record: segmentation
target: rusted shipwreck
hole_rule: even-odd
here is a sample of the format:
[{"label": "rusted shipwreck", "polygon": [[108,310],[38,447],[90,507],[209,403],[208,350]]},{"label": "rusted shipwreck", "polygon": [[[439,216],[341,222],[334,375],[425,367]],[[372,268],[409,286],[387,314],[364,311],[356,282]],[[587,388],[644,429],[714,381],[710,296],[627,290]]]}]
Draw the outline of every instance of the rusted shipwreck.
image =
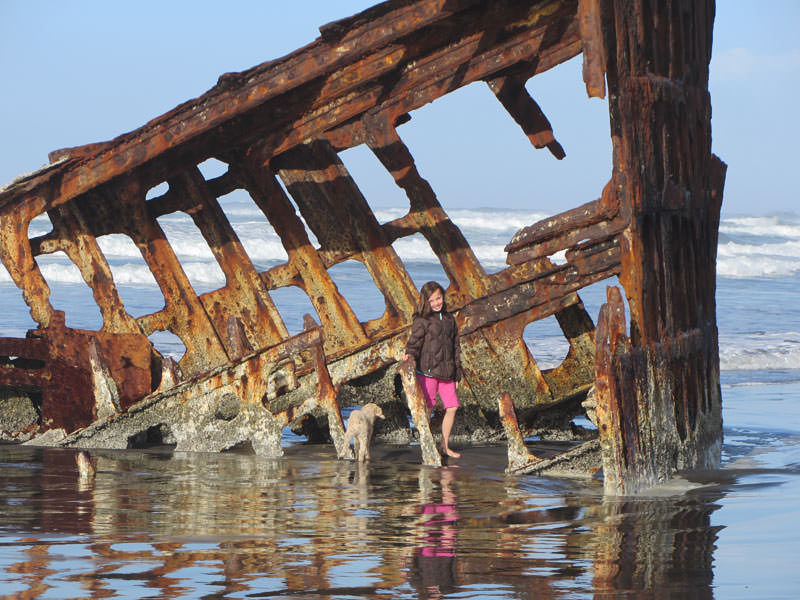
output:
[{"label": "rusted shipwreck", "polygon": [[[725,166],[711,151],[708,74],[715,4],[708,0],[390,0],[349,18],[322,26],[318,40],[279,60],[221,76],[213,90],[112,141],[51,152],[49,165],[0,189],[0,257],[39,326],[23,338],[0,338],[0,380],[6,417],[22,403],[32,408],[30,419],[4,419],[4,439],[65,446],[126,448],[148,439],[175,443],[178,449],[217,451],[248,443],[261,454],[278,455],[284,426],[342,445],[342,408],[371,399],[382,403],[389,416],[379,438],[410,441],[409,413],[417,425],[425,462],[437,463],[426,421],[420,413],[408,367],[399,364],[418,292],[391,244],[418,232],[428,241],[449,279],[448,304],[457,311],[465,366],[458,434],[463,441],[508,440],[510,471],[529,472],[559,463],[559,457],[543,463],[530,455],[523,440],[526,435],[574,434],[570,421],[589,407],[598,430],[590,449],[601,454],[606,490],[623,494],[657,483],[678,470],[716,465],[721,446],[721,408],[715,304],[716,243]],[[415,110],[470,82],[484,82],[533,144],[560,159],[566,156],[543,112],[525,88],[527,80],[582,53],[585,86],[589,96],[608,97],[614,160],[609,182],[595,200],[519,231],[506,247],[508,268],[488,275],[419,172],[400,132]],[[164,309],[135,319],[125,308],[97,239],[110,234],[127,235],[140,250],[164,297]],[[73,330],[49,301],[49,289],[35,258],[55,251],[67,254],[91,289],[104,321],[99,331]],[[236,189],[245,189],[280,237],[289,257],[285,263],[260,272],[249,258],[217,199]],[[192,217],[226,276],[225,286],[197,295],[156,219],[180,211]],[[409,197],[408,214],[380,224],[337,153],[365,144]],[[386,301],[382,317],[360,323],[327,271],[345,260],[362,262]],[[525,325],[555,314],[571,349],[559,367],[541,371],[522,337]],[[300,335],[290,336],[269,292],[292,285],[306,293],[317,314]],[[612,286],[595,325],[578,296],[579,289],[614,276],[625,290]],[[166,330],[179,337],[187,350],[177,363],[157,352],[148,336]],[[197,166],[211,157],[227,164],[226,173],[206,180]],[[53,231],[29,239],[30,220],[46,212]],[[151,198],[148,191],[167,182],[168,191]],[[565,250],[566,262],[551,260]]]}]

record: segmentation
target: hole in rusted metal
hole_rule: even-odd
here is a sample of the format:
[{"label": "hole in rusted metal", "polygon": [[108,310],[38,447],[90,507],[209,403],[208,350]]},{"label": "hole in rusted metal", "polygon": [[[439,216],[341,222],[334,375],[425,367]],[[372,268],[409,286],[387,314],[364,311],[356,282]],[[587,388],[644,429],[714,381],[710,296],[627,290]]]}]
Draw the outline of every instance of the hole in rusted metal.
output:
[{"label": "hole in rusted metal", "polygon": [[42,213],[31,220],[28,230],[28,236],[31,238],[44,235],[52,231],[52,223],[49,217],[46,213]]},{"label": "hole in rusted metal", "polygon": [[196,294],[201,294],[218,289],[225,285],[225,277],[212,252],[202,234],[189,216],[181,212],[177,212],[157,219],[160,225]]},{"label": "hole in rusted metal", "polygon": [[362,144],[348,149],[338,153],[340,159],[345,165],[352,178],[357,184],[361,192],[375,213],[379,221],[390,220],[393,216],[388,219],[384,219],[379,208],[400,208],[407,207],[409,203],[405,193],[395,182],[391,175],[367,146]]},{"label": "hole in rusted metal", "polygon": [[523,338],[539,368],[543,370],[558,367],[568,353],[570,346],[561,329],[554,315],[529,323],[523,331]]},{"label": "hole in rusted metal", "polygon": [[149,189],[146,194],[145,199],[150,200],[154,198],[159,197],[165,194],[169,191],[169,185],[167,182],[163,182]]},{"label": "hole in rusted metal", "polygon": [[220,176],[227,172],[228,168],[228,164],[215,158],[210,158],[197,165],[204,178],[207,180]]},{"label": "hole in rusted metal", "polygon": [[319,317],[306,293],[299,288],[294,286],[287,286],[276,289],[270,291],[270,294],[277,309],[281,316],[290,335],[294,335],[303,331],[303,315],[309,312],[319,323]]},{"label": "hole in rusted metal", "polygon": [[556,252],[549,256],[549,258],[553,264],[558,265],[563,265],[567,263],[566,256],[566,250],[561,250]]},{"label": "hole in rusted metal", "polygon": [[42,360],[31,358],[15,356],[0,356],[0,366],[6,366],[14,368],[29,370],[38,370],[44,368],[46,363]]},{"label": "hole in rusted metal", "polygon": [[153,346],[162,356],[172,358],[178,363],[185,353],[186,349],[185,345],[179,337],[171,332],[167,331],[155,331],[147,338],[152,342]]},{"label": "hole in rusted metal", "polygon": [[437,281],[445,288],[449,287],[450,281],[441,263],[431,247],[427,239],[420,233],[416,233],[402,238],[393,243],[393,247],[404,264],[415,285],[418,289],[428,281]]},{"label": "hole in rusted metal", "polygon": [[[65,322],[68,327],[97,330],[101,328],[103,323],[101,313],[94,299],[92,290],[85,282],[78,267],[72,262],[64,252],[59,251],[46,255],[41,255],[34,258],[50,289],[49,301],[54,308],[65,312]],[[69,311],[69,308],[80,307],[80,311]]]},{"label": "hole in rusted metal", "polygon": [[264,271],[278,264],[286,262],[288,257],[280,239],[273,227],[246,191],[241,190],[234,191],[218,198],[219,203],[251,261],[258,271]]},{"label": "hole in rusted metal", "polygon": [[328,268],[328,273],[336,285],[340,293],[347,301],[360,321],[364,322],[381,317],[386,312],[386,301],[383,295],[376,286],[374,281],[364,265],[360,262],[355,260],[348,260]]},{"label": "hole in rusted metal", "polygon": [[[110,234],[98,238],[98,243],[109,265],[117,290],[128,313],[135,317],[156,312],[164,308],[164,299],[150,270],[136,245],[131,238],[123,234]],[[143,288],[152,288],[154,293],[143,293]]]}]

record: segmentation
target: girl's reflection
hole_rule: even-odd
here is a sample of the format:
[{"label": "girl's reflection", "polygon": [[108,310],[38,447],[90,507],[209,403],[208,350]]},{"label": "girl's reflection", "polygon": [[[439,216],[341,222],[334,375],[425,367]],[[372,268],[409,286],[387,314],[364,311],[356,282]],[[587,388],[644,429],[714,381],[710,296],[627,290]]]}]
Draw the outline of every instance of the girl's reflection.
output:
[{"label": "girl's reflection", "polygon": [[456,495],[452,488],[455,472],[454,468],[446,468],[439,469],[440,496],[422,504],[420,521],[421,533],[421,544],[417,549],[414,556],[414,577],[417,581],[421,598],[439,598],[455,588],[455,566],[458,512]]}]

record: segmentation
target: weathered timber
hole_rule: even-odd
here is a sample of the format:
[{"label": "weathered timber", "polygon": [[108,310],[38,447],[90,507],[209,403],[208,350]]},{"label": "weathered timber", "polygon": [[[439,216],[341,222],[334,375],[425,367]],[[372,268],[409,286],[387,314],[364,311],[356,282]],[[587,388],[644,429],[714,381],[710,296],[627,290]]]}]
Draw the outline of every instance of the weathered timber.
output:
[{"label": "weathered timber", "polygon": [[714,10],[714,1],[679,0],[652,4],[629,0],[613,0],[602,4],[602,22],[614,24],[603,29],[615,161],[611,182],[629,226],[620,237],[621,263],[620,283],[624,286],[630,310],[630,332],[625,331],[621,294],[612,290],[597,322],[597,417],[601,435],[606,490],[615,493],[630,493],[664,480],[677,470],[716,466],[719,461],[722,434],[715,296],[717,234],[725,167],[711,152],[710,104],[708,77]]},{"label": "weathered timber", "polygon": [[411,361],[402,361],[399,370],[413,423],[417,430],[422,456],[423,464],[434,466],[441,466],[441,458],[429,426],[428,411],[423,395],[418,383],[415,368],[415,364]]},{"label": "weathered timber", "polygon": [[[636,0],[391,0],[320,28],[320,38],[283,58],[220,77],[216,87],[117,139],[50,152],[51,164],[0,188],[0,259],[37,323],[24,339],[0,338],[0,427],[2,439],[74,446],[124,448],[151,442],[170,443],[183,450],[220,450],[249,444],[258,454],[279,455],[283,427],[343,449],[342,408],[376,401],[388,417],[375,428],[376,440],[409,442],[411,415],[426,465],[441,464],[411,364],[400,363],[418,292],[392,244],[416,234],[426,241],[447,275],[447,304],[458,320],[464,370],[459,392],[462,405],[452,436],[461,443],[509,440],[509,473],[592,472],[600,443],[607,491],[625,494],[662,480],[677,469],[714,464],[721,437],[714,285],[717,230],[725,166],[710,153],[710,102],[707,89],[713,1],[672,0],[655,6]],[[548,119],[525,87],[529,79],[583,53],[583,80],[590,97],[608,94],[615,167],[598,199],[521,229],[507,245],[507,268],[488,274],[418,168],[399,131],[420,107],[472,82],[484,82],[533,146],[567,158]],[[97,303],[103,324],[97,332],[67,328],[64,313],[55,309],[37,258],[61,251],[75,264]],[[135,318],[124,304],[98,238],[121,234],[134,242],[164,299],[163,308]],[[278,236],[288,256],[286,262],[259,271],[239,239],[218,199],[237,190],[248,194]],[[182,212],[192,219],[226,278],[221,288],[197,294],[157,219]],[[338,153],[364,144],[408,197],[408,213],[381,224]],[[361,322],[328,272],[347,260],[362,264],[386,302],[382,316]],[[570,347],[557,367],[542,370],[522,336],[527,324],[554,315]],[[591,388],[598,439],[542,462],[531,458],[523,440],[530,435],[567,441],[587,437],[571,421],[586,410],[582,402]],[[315,312],[300,335],[291,336],[271,293],[291,285],[304,292]],[[587,286],[618,276],[631,310],[628,335],[619,293],[611,291],[596,328],[577,293]],[[177,362],[154,348],[152,334],[172,332],[186,347]],[[206,180],[198,166],[211,157],[228,165],[225,173]],[[52,231],[30,239],[27,233],[33,218],[49,216]],[[163,183],[169,190],[153,198],[148,193]]]},{"label": "weathered timber", "polygon": [[595,439],[581,444],[551,457],[546,458],[534,455],[528,450],[518,423],[514,407],[509,394],[504,392],[497,399],[501,421],[507,437],[509,461],[506,472],[512,474],[529,474],[533,473],[563,476],[591,477],[600,470],[601,466],[599,440]]}]

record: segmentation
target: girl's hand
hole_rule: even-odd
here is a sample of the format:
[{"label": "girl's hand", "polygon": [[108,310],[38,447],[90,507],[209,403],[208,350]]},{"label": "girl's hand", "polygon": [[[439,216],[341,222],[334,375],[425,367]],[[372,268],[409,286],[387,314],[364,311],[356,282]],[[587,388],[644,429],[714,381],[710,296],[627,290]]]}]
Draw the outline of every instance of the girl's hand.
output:
[{"label": "girl's hand", "polygon": [[411,357],[410,356],[410,355],[406,353],[406,355],[405,353],[401,359],[402,363],[403,362],[409,361]]}]

